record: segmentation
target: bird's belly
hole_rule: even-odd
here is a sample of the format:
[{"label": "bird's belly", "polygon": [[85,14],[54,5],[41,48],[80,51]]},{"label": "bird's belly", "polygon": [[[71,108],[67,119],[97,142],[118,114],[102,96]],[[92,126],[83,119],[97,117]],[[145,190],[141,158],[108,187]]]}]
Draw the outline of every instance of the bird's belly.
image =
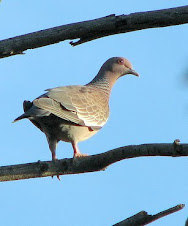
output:
[{"label": "bird's belly", "polygon": [[88,128],[88,127],[73,125],[60,124],[59,127],[58,132],[58,136],[59,140],[61,140],[67,142],[72,142],[70,141],[78,142],[83,141],[91,137],[99,131],[93,131]]},{"label": "bird's belly", "polygon": [[67,121],[59,118],[53,115],[46,117],[36,118],[32,121],[35,125],[36,126],[44,132],[48,138],[59,141],[72,142],[72,141],[77,142],[83,141],[89,138],[98,132],[100,130],[94,130],[94,131],[89,128],[85,126],[80,126]]}]

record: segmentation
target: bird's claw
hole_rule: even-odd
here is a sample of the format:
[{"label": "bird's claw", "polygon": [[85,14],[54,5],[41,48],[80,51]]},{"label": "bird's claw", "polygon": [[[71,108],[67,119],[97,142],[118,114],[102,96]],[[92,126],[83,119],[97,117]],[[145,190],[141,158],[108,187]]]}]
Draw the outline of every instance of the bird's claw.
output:
[{"label": "bird's claw", "polygon": [[73,162],[75,165],[76,161],[82,158],[90,156],[88,154],[76,153],[75,155],[74,153]]},{"label": "bird's claw", "polygon": [[[58,160],[56,157],[52,157],[52,162],[56,163]],[[56,175],[57,179],[60,181],[61,181],[60,176],[61,175]],[[55,176],[51,176],[53,180],[53,178]]]}]

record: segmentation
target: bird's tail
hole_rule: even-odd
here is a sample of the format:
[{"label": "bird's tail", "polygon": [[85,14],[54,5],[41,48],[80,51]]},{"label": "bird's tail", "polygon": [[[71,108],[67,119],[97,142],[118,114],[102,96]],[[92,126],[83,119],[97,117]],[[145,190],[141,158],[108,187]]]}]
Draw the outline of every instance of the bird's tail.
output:
[{"label": "bird's tail", "polygon": [[12,123],[14,123],[22,119],[27,118],[29,117],[24,113],[25,114],[23,114],[15,119]]},{"label": "bird's tail", "polygon": [[14,123],[22,119],[27,118],[28,118],[28,115],[26,113],[32,106],[33,105],[32,102],[28,101],[25,100],[23,103],[23,108],[25,113],[15,119],[12,123]]}]

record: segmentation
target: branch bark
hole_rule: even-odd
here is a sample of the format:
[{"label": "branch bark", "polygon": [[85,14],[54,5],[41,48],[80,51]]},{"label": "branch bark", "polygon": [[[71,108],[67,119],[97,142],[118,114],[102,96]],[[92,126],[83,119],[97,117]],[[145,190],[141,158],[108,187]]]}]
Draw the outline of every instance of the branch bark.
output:
[{"label": "branch bark", "polygon": [[185,206],[184,204],[180,204],[178,205],[163,211],[154,215],[148,215],[148,213],[144,211],[142,211],[133,216],[126,219],[112,226],[127,226],[134,225],[141,226],[146,225],[161,218],[178,211],[184,208]]},{"label": "branch bark", "polygon": [[56,162],[48,161],[40,161],[33,163],[5,166],[0,166],[0,181],[8,181],[26,179],[31,178],[44,177],[58,175],[76,174],[90,172],[105,170],[108,166],[116,162],[126,159],[139,157],[150,156],[166,156],[175,157],[188,156],[188,144],[180,144],[177,139],[173,144],[166,143],[162,144],[152,144],[132,145],[118,148],[101,154],[89,156],[82,158],[78,158],[75,160],[71,159],[67,159],[57,160]]},{"label": "branch bark", "polygon": [[116,16],[115,14],[111,15],[105,17],[87,21],[81,22],[60,26],[31,33],[24,35],[18,36],[0,41],[0,58],[8,57],[14,55],[19,54],[23,54],[24,50],[38,48],[44,46],[60,42],[60,41],[69,40],[80,39],[74,42],[70,42],[71,46],[75,46],[79,44],[103,37],[111,35],[129,32],[145,29],[152,28],[164,27],[183,24],[188,23],[188,6],[184,6],[180,7],[153,11],[144,12],[132,13],[128,15],[122,15]]}]

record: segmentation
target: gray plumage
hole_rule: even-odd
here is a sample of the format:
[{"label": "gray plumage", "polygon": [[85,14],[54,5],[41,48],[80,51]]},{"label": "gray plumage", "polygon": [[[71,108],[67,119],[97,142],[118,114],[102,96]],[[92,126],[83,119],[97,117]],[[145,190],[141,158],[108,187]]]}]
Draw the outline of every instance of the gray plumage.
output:
[{"label": "gray plumage", "polygon": [[109,100],[112,87],[118,78],[126,74],[133,74],[137,76],[139,75],[132,69],[131,63],[126,59],[122,57],[112,57],[103,64],[96,77],[89,83],[83,86],[67,86],[48,89],[46,93],[37,98],[33,102],[27,101],[23,102],[24,113],[13,121],[15,122],[22,119],[27,118],[46,135],[50,149],[52,153],[52,159],[56,160],[56,145],[61,140],[72,144],[74,151],[74,157],[80,157],[85,155],[80,153],[77,144],[79,142],[87,139],[99,131],[107,121],[109,116]]}]

